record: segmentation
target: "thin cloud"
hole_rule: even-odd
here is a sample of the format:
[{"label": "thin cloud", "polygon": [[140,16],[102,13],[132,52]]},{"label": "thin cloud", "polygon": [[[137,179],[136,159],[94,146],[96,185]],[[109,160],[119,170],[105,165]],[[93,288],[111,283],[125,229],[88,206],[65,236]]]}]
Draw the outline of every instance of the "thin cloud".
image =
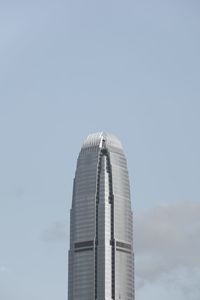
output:
[{"label": "thin cloud", "polygon": [[0,273],[9,273],[9,269],[8,268],[4,266],[0,266]]},{"label": "thin cloud", "polygon": [[43,232],[41,237],[43,241],[48,242],[55,242],[66,241],[68,236],[64,222],[61,222],[57,221],[50,225],[50,227],[48,228]]},{"label": "thin cloud", "polygon": [[200,296],[199,282],[200,276],[200,262],[199,258],[200,248],[200,242],[199,238],[200,228],[200,203],[192,202],[179,202],[172,204],[165,204],[158,206],[151,210],[136,215],[135,224],[135,241],[136,263],[136,278],[138,294],[138,299],[146,300],[148,295],[152,293],[152,297],[159,299],[162,295],[162,300],[166,299],[199,300]]}]

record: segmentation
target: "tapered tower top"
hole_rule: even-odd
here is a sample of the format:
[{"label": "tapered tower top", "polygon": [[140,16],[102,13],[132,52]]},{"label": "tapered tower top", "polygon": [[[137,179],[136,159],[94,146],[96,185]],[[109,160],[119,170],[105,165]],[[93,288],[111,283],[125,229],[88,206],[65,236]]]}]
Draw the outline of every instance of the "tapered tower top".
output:
[{"label": "tapered tower top", "polygon": [[88,134],[83,144],[78,157],[74,181],[71,213],[70,214],[70,239],[68,285],[69,287],[68,300],[92,300],[96,299],[101,300],[134,300],[134,266],[132,216],[129,180],[126,158],[120,141],[114,135],[103,132]]},{"label": "tapered tower top", "polygon": [[82,149],[86,148],[91,147],[99,146],[99,148],[102,148],[104,144],[105,147],[109,146],[114,147],[121,149],[122,149],[122,145],[118,138],[112,134],[104,132],[96,132],[98,133],[93,133],[88,135],[85,141],[83,142]]}]

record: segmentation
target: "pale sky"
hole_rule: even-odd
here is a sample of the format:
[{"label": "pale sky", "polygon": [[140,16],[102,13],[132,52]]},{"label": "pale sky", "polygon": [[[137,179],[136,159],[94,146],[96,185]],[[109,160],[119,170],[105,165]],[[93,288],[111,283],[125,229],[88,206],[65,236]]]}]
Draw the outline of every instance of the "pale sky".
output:
[{"label": "pale sky", "polygon": [[134,216],[134,231],[136,266],[136,300],[200,300],[200,239],[200,199],[199,195],[200,167],[200,141],[199,137],[200,119],[200,2],[196,0],[146,0],[134,1],[56,0],[8,1],[0,0],[0,300],[67,300],[67,256],[69,236],[69,212],[71,204],[72,185],[78,153],[83,141],[90,132],[107,131],[116,135],[122,142],[128,160]]}]

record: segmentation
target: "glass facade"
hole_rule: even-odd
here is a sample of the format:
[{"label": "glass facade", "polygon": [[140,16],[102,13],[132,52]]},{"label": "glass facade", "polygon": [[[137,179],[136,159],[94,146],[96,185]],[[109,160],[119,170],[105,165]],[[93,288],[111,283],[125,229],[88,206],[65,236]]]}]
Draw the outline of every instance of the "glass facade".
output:
[{"label": "glass facade", "polygon": [[120,142],[115,136],[105,133],[97,133],[89,135],[83,144],[78,158],[76,172],[74,181],[72,205],[70,217],[70,242],[68,276],[68,300],[134,300],[134,267],[133,244],[133,226],[128,172],[126,159]]}]

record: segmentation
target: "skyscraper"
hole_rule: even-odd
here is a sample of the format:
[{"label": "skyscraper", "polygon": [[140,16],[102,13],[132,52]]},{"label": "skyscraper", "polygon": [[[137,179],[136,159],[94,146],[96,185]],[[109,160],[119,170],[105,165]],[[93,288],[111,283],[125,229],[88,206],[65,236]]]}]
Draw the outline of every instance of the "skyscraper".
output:
[{"label": "skyscraper", "polygon": [[95,133],[88,136],[82,146],[77,162],[77,166],[74,181],[72,205],[70,219],[70,241],[68,279],[68,300],[134,300],[134,269],[133,246],[132,216],[130,195],[129,180],[126,160],[121,143],[115,136],[105,133]]}]

